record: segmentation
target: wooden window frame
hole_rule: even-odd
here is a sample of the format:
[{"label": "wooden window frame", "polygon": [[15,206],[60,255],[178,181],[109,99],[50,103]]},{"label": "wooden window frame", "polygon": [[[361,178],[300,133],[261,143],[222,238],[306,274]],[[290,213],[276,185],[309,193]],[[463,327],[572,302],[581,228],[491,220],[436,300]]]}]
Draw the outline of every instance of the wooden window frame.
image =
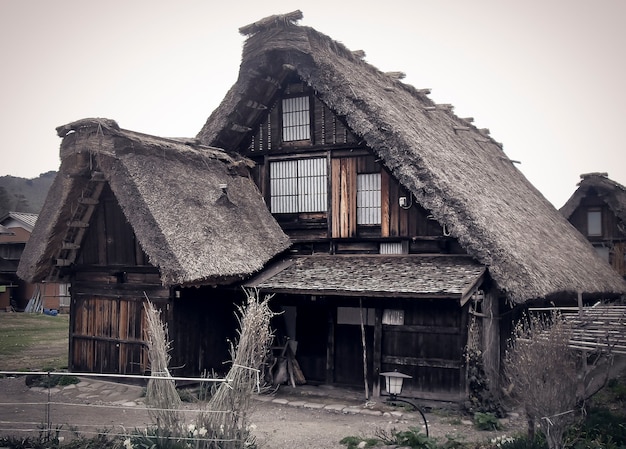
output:
[{"label": "wooden window frame", "polygon": [[[600,208],[595,207],[587,209],[587,236],[594,237],[602,237],[603,233],[603,224],[602,209]],[[592,223],[592,216],[598,217],[598,223],[595,222],[595,219]]]},{"label": "wooden window frame", "polygon": [[[380,172],[375,173],[357,173],[356,205],[357,211],[357,225],[380,226],[382,222],[382,176]],[[363,192],[371,192],[369,195]],[[371,177],[377,177],[375,180]],[[378,193],[376,197],[375,192]]]},{"label": "wooden window frame", "polygon": [[[328,176],[327,159],[323,157],[314,157],[310,158],[294,159],[269,161],[269,183],[270,211],[274,214],[327,212],[328,204]],[[287,176],[277,177],[274,168],[283,163],[288,172],[290,164],[295,176]],[[311,176],[303,173],[309,163],[317,163],[322,173]],[[318,200],[307,201],[307,197],[316,196]],[[289,200],[280,200],[291,197],[293,204],[289,205]]]},{"label": "wooden window frame", "polygon": [[[313,121],[311,116],[312,108],[310,95],[302,95],[301,94],[282,98],[280,103],[281,107],[280,111],[281,123],[281,133],[282,143],[310,142],[313,134],[311,127]],[[306,100],[306,108],[298,109],[301,105],[296,104],[292,105],[289,103],[296,103],[300,100]],[[294,110],[286,110],[286,106],[293,106]]]}]

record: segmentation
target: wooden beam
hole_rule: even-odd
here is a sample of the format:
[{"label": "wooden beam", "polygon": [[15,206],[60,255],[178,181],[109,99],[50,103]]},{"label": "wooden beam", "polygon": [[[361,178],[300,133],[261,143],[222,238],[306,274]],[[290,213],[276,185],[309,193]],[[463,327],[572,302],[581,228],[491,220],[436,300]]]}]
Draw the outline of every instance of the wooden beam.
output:
[{"label": "wooden beam", "polygon": [[69,223],[68,222],[68,227],[73,228],[87,228],[89,227],[89,223],[84,222],[80,221],[73,221]]},{"label": "wooden beam", "polygon": [[78,199],[78,203],[84,205],[95,205],[99,204],[99,200],[96,198],[90,198],[82,197]]}]

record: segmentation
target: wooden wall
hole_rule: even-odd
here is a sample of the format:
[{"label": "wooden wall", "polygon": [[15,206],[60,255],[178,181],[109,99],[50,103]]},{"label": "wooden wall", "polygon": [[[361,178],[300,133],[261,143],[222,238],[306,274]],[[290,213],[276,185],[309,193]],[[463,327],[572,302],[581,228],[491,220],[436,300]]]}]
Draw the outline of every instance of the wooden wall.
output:
[{"label": "wooden wall", "polygon": [[[465,368],[463,351],[467,342],[467,327],[468,309],[458,306],[458,300],[441,298],[436,300],[361,298],[364,309],[375,316],[374,320],[371,315],[365,324],[365,333],[368,369],[368,383],[374,392],[378,383],[384,381],[378,376],[381,372],[397,370],[413,377],[404,384],[408,395],[429,399],[458,401],[465,394]],[[359,310],[359,299],[337,296],[313,297],[292,295],[279,295],[274,299],[276,307],[283,305],[296,307],[296,321],[297,359],[308,382],[340,385],[364,388],[362,332],[358,319],[350,323],[338,321],[338,306]],[[382,317],[385,309],[400,309],[404,311],[404,323],[400,325],[382,324]],[[282,335],[283,322],[280,314],[274,321],[278,336]]]},{"label": "wooden wall", "polygon": [[182,376],[198,376],[205,372],[209,373],[213,372],[222,375],[226,373],[231,366],[227,363],[230,359],[229,344],[236,341],[238,325],[235,314],[237,304],[241,304],[243,293],[238,291],[216,289],[209,287],[191,288],[181,290],[179,296],[173,300],[169,323],[169,334],[172,341],[171,364],[173,373]]},{"label": "wooden wall", "polygon": [[146,296],[162,311],[162,320],[168,321],[170,296],[169,289],[162,286],[157,268],[150,266],[110,189],[106,187],[101,195],[100,202],[92,218],[71,275],[70,340],[70,369],[79,372],[142,374],[149,368],[144,341],[146,329],[144,303]]}]

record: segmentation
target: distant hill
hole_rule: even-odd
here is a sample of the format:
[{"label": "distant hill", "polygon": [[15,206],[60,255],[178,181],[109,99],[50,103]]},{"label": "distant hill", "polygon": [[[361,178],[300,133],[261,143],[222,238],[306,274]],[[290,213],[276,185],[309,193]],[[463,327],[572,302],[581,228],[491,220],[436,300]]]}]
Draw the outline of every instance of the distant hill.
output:
[{"label": "distant hill", "polygon": [[11,176],[0,176],[0,216],[9,211],[34,213],[38,214],[42,207],[50,187],[56,175],[57,171],[51,171],[41,174],[38,178],[29,179]]}]

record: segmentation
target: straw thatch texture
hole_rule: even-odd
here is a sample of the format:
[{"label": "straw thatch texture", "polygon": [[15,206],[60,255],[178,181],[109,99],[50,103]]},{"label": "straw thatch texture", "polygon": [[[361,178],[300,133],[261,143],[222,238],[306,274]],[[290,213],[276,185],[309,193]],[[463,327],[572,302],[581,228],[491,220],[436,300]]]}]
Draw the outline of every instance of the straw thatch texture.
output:
[{"label": "straw thatch texture", "polygon": [[187,141],[161,138],[122,130],[112,120],[87,119],[58,128],[63,140],[61,147],[61,168],[52,186],[30,240],[23,254],[18,273],[24,279],[37,281],[46,278],[54,262],[55,254],[61,246],[73,211],[87,185],[94,176],[102,176],[108,183],[151,263],[159,268],[164,285],[188,285],[229,283],[247,276],[261,269],[266,262],[289,246],[289,240],[269,213],[257,188],[248,176],[249,161],[218,150]]},{"label": "straw thatch texture", "polygon": [[160,320],[160,313],[148,299],[144,304],[147,327],[145,339],[148,351],[151,375],[162,379],[151,378],[148,382],[146,389],[146,402],[150,416],[156,426],[163,429],[178,430],[180,426],[182,417],[179,411],[182,403],[169,370],[170,357],[169,352],[171,348],[166,325]]},{"label": "straw thatch texture", "polygon": [[591,191],[595,191],[597,195],[602,198],[613,212],[622,222],[626,223],[626,187],[608,178],[608,173],[590,173],[582,175],[577,189],[560,210],[563,215],[568,219],[580,205],[582,199],[586,197]]},{"label": "straw thatch texture", "polygon": [[499,144],[465,120],[456,117],[447,106],[436,105],[421,91],[381,72],[361,59],[343,45],[309,27],[295,26],[289,21],[274,20],[250,36],[245,43],[239,77],[221,104],[211,115],[197,137],[205,143],[234,151],[250,138],[242,129],[254,129],[262,113],[245,106],[252,101],[271,106],[280,92],[281,82],[293,71],[311,86],[321,100],[340,117],[376,154],[390,171],[441,224],[445,224],[453,237],[457,238],[469,254],[488,267],[490,275],[513,302],[583,291],[589,295],[618,294],[626,291],[626,285],[595,253],[589,244],[526,179],[507,157]]}]

